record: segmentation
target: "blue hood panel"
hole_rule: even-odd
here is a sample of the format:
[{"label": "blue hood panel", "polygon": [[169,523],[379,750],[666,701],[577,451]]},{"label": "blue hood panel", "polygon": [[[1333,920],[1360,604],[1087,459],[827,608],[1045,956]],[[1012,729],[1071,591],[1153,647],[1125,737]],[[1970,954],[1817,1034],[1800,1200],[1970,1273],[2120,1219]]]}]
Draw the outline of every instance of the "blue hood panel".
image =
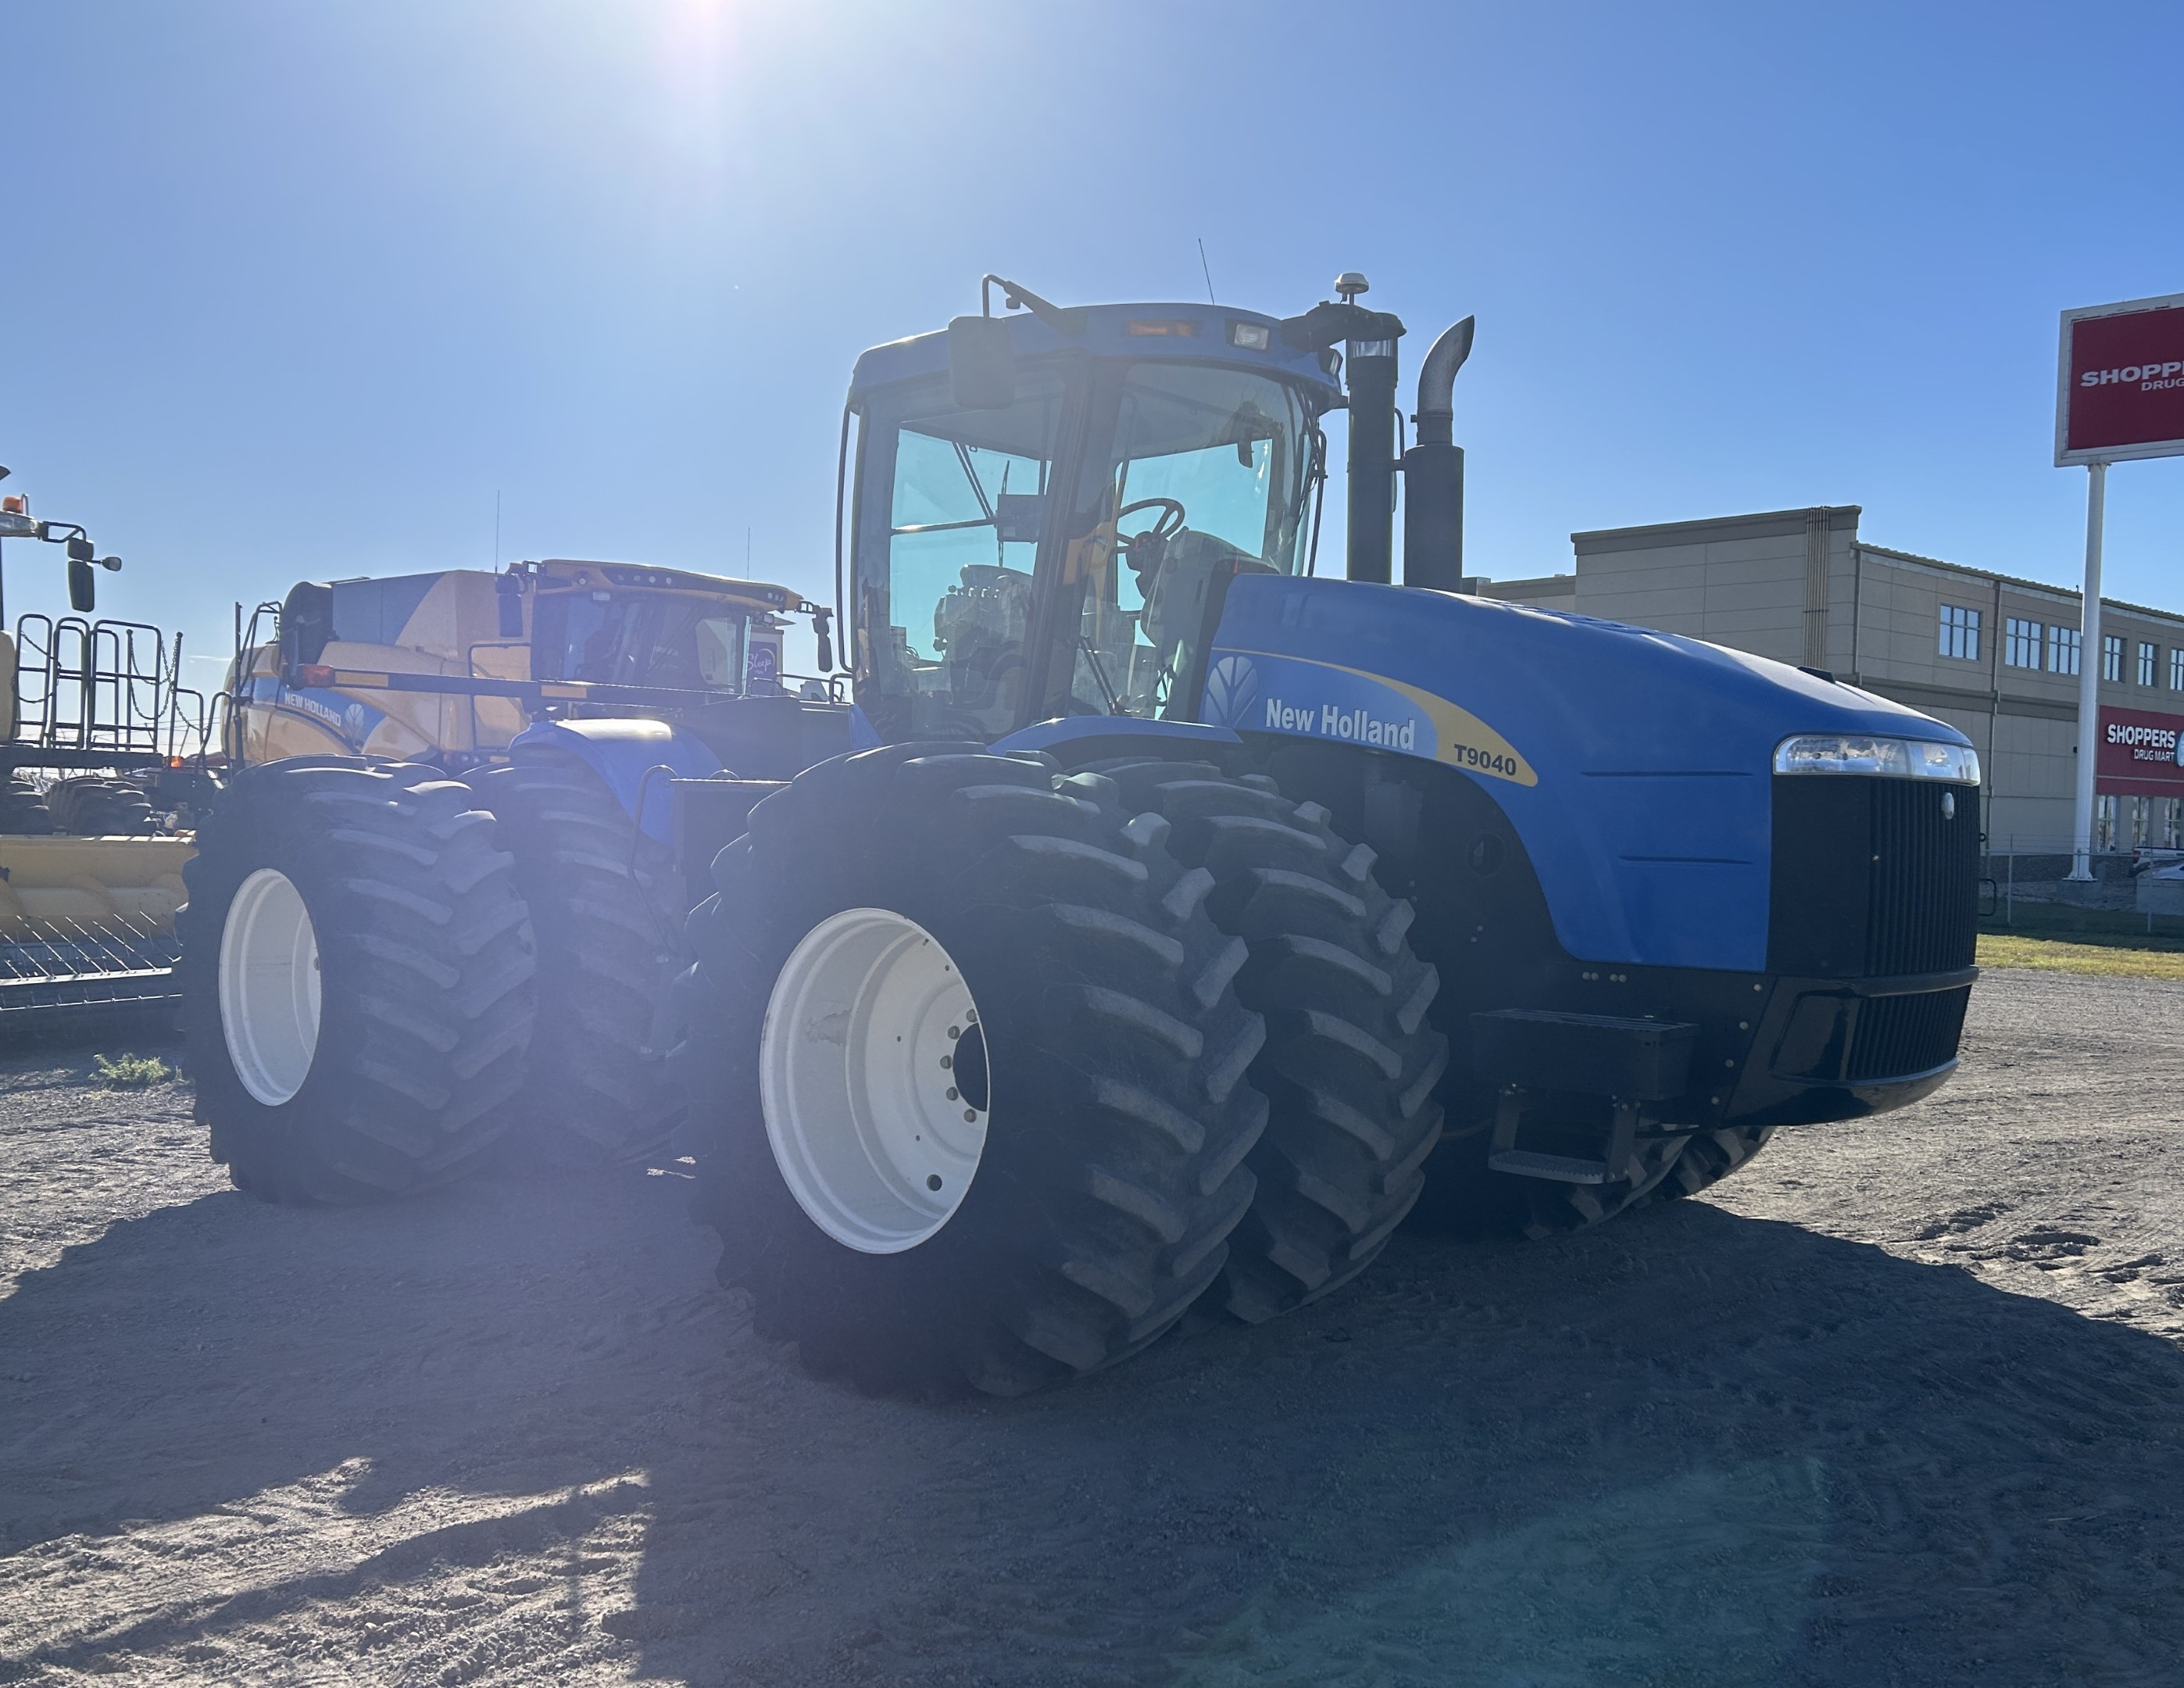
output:
[{"label": "blue hood panel", "polygon": [[1234,581],[1216,633],[1199,718],[1237,730],[1338,742],[1446,763],[1464,771],[1498,801],[1527,848],[1564,948],[1586,961],[1763,972],[1768,938],[1773,752],[1783,738],[1802,733],[1869,733],[1966,744],[1957,730],[1890,700],[1773,661],[1675,635],[1492,599],[1342,581],[1247,576]]},{"label": "blue hood panel", "polygon": [[[707,778],[722,770],[719,758],[689,731],[646,717],[539,721],[530,725],[511,740],[511,748],[544,744],[574,755],[588,765],[609,787],[618,802],[646,835],[661,843],[671,842],[671,791],[667,777]],[[656,770],[665,770],[665,776],[648,778]]]}]

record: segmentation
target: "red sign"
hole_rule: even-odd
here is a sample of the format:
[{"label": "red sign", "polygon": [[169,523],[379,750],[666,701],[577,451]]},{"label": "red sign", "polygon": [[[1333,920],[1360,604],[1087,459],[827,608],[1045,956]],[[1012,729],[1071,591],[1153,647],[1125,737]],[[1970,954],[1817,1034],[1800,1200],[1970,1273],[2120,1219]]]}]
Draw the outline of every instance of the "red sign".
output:
[{"label": "red sign", "polygon": [[2098,792],[2101,794],[2184,797],[2184,716],[2103,705],[2099,711],[2096,767]]},{"label": "red sign", "polygon": [[2064,311],[2062,320],[2056,461],[2059,465],[2184,454],[2184,294]]}]

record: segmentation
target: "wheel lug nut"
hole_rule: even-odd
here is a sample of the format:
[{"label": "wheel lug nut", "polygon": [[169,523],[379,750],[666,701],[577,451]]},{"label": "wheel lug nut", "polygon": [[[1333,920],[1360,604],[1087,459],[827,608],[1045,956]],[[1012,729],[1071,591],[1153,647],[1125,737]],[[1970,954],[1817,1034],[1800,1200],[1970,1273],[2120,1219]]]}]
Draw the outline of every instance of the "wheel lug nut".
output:
[{"label": "wheel lug nut", "polygon": [[959,1039],[961,1034],[961,1028],[952,1025],[948,1030],[947,1036],[951,1040]]},{"label": "wheel lug nut", "polygon": [[930,1174],[926,1180],[928,1189],[937,1192],[941,1189],[943,1181],[938,1174]]},{"label": "wheel lug nut", "polygon": [[942,1068],[946,1069],[952,1067],[952,1056],[944,1055],[939,1059],[939,1064]]},{"label": "wheel lug nut", "polygon": [[947,1099],[953,1101],[960,1100],[959,1092],[956,1087],[950,1087],[946,1093]]}]

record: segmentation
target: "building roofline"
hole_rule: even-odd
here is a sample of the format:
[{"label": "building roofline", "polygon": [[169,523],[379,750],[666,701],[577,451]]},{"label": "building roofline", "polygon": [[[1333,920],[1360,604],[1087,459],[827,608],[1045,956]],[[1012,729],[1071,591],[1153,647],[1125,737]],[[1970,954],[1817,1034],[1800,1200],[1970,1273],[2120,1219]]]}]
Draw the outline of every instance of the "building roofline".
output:
[{"label": "building roofline", "polygon": [[1653,548],[1672,536],[1684,536],[1694,542],[1719,542],[1790,536],[1803,532],[1815,518],[1824,517],[1830,532],[1856,531],[1862,511],[1861,506],[1820,506],[1574,532],[1569,537],[1578,554]]},{"label": "building roofline", "polygon": [[[1858,548],[1863,551],[2034,592],[2053,595],[2075,602],[2081,599],[2081,593],[2069,588],[2015,577],[1860,541]],[[2184,623],[2184,615],[2102,595],[2102,605],[2167,621]]]}]

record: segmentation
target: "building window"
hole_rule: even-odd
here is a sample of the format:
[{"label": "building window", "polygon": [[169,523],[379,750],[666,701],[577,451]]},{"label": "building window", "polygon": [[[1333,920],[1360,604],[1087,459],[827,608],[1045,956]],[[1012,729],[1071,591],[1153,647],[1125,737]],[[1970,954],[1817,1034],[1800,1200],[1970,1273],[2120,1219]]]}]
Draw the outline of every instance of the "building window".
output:
[{"label": "building window", "polygon": [[2081,630],[2053,625],[2048,630],[2048,671],[2056,674],[2075,676],[2080,674],[2082,639]]},{"label": "building window", "polygon": [[2155,643],[2142,642],[2137,644],[2137,685],[2146,688],[2154,688],[2157,684],[2159,648]]},{"label": "building window", "polygon": [[2177,647],[2170,649],[2169,668],[2169,684],[2171,690],[2184,692],[2184,647]]},{"label": "building window", "polygon": [[2037,670],[2041,667],[2043,627],[2040,622],[2013,616],[2007,618],[2004,659],[2008,666]]},{"label": "building window", "polygon": [[2126,640],[2121,635],[2109,634],[2103,637],[2102,664],[2101,677],[2104,682],[2116,683],[2122,682]]},{"label": "building window", "polygon": [[1945,657],[1971,661],[1980,660],[1981,610],[1944,604],[1940,609],[1939,654]]}]

